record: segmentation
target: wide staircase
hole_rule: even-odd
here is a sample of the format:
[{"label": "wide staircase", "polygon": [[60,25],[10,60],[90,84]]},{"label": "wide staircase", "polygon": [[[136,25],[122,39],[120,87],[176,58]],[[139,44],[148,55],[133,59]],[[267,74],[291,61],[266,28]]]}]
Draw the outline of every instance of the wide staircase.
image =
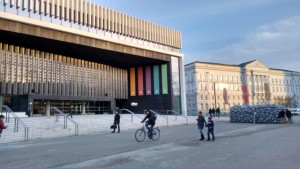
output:
[{"label": "wide staircase", "polygon": [[[8,123],[4,121],[8,128],[3,131],[0,141],[0,143],[16,142],[23,141],[39,140],[58,137],[63,137],[81,135],[91,135],[98,134],[102,132],[111,132],[110,126],[113,124],[114,116],[113,114],[87,115],[73,115],[73,118],[69,117],[66,117],[67,113],[63,115],[53,116],[47,117],[43,116],[39,117],[18,117],[24,123],[25,123],[28,128],[28,135],[26,138],[26,130],[22,125],[18,124],[18,131],[15,131],[15,119],[11,115]],[[160,127],[164,126],[179,125],[187,124],[188,120],[193,122],[194,124],[196,116],[189,116],[188,119],[185,117],[176,115],[160,116],[159,114],[155,125]],[[141,121],[145,116],[141,114],[132,114],[121,114],[121,120],[120,124],[121,132],[123,131],[136,129],[142,126]],[[76,130],[75,122],[78,126],[78,130]],[[69,120],[73,120],[75,123],[73,123]],[[66,121],[63,119],[66,118]]]}]

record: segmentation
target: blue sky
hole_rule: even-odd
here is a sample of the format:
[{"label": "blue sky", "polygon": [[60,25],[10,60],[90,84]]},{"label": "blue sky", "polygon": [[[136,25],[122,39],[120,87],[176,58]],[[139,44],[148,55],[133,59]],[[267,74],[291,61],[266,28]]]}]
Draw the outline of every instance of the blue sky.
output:
[{"label": "blue sky", "polygon": [[300,72],[300,0],[253,0],[249,1],[243,0],[215,0],[211,1],[205,0],[142,0],[91,0],[98,4],[140,18],[181,31],[182,33],[182,47],[181,52],[185,55],[184,60],[185,64],[197,61],[231,64],[238,64],[252,60],[258,59],[266,65],[271,68],[291,70]]}]

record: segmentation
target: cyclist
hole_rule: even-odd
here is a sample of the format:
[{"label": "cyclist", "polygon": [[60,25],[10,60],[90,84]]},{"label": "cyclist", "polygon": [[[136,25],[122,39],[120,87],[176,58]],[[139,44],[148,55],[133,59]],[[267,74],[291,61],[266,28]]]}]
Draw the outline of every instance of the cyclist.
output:
[{"label": "cyclist", "polygon": [[141,122],[142,123],[147,119],[149,120],[147,120],[145,125],[148,130],[148,135],[149,139],[152,139],[153,133],[153,127],[155,126],[156,116],[156,115],[148,110],[145,111],[146,116],[145,117]]}]

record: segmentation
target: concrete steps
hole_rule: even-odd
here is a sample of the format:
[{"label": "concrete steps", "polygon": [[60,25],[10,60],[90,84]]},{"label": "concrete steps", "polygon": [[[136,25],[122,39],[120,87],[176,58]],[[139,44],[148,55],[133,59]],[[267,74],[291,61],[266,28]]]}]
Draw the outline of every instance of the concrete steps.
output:
[{"label": "concrete steps", "polygon": [[[75,125],[69,121],[67,123],[67,128],[64,129],[64,120],[61,115],[57,123],[55,116],[47,117],[42,116],[40,117],[33,117],[27,118],[25,117],[20,119],[29,127],[28,136],[28,140],[38,140],[50,138],[71,136],[75,136]],[[106,114],[102,115],[73,115],[73,119],[78,125],[78,135],[90,135],[97,134],[103,132],[108,132],[113,131],[109,128],[113,123],[114,115],[110,114]],[[24,141],[25,135],[25,129],[19,124],[18,132],[14,132],[14,120],[15,119],[11,118],[9,123],[4,123],[9,125],[8,129],[4,130],[1,137],[0,142],[1,143],[15,142]],[[129,114],[122,114],[121,117],[120,124],[121,132],[123,131],[136,129],[142,127],[141,121],[144,116],[145,115],[139,115],[141,118],[134,116],[133,117]],[[168,116],[169,126],[174,125],[181,125],[186,124],[186,118],[179,116]],[[167,126],[166,116],[158,116],[156,123],[156,126]],[[189,116],[189,123],[196,123],[196,116]]]}]

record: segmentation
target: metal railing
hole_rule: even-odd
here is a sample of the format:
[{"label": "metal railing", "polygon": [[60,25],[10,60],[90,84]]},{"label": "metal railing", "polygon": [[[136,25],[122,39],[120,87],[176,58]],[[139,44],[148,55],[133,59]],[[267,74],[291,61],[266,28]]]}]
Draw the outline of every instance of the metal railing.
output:
[{"label": "metal railing", "polygon": [[168,116],[170,113],[170,112],[174,114],[175,114],[175,120],[177,120],[177,116],[184,117],[186,119],[186,123],[188,126],[188,117],[187,116],[183,116],[183,115],[173,110],[165,110],[167,115],[168,118]]},{"label": "metal railing", "polygon": [[158,115],[166,120],[166,125],[169,126],[168,114],[166,117],[165,117],[158,113],[154,110],[152,110],[150,109],[149,111],[156,114],[157,115]]},{"label": "metal railing", "polygon": [[67,127],[67,124],[68,120],[75,125],[75,134],[77,137],[78,133],[78,123],[76,123],[73,119],[68,117],[68,115],[67,115],[60,110],[59,108],[55,107],[51,107],[51,109],[53,109],[56,113],[55,112],[56,118],[56,120],[54,121],[58,122],[59,120],[59,116],[63,116],[64,118],[64,129],[68,128]]},{"label": "metal railing", "polygon": [[24,128],[25,133],[24,134],[24,141],[28,141],[28,137],[29,129],[27,125],[18,117],[17,116],[7,105],[3,105],[3,108],[7,111],[5,111],[6,113],[6,117],[5,115],[6,121],[7,122],[9,122],[10,118],[10,115],[12,115],[14,119],[14,132],[18,132],[19,126],[20,123]]},{"label": "metal railing", "polygon": [[141,119],[142,119],[144,118],[131,111],[127,109],[120,109],[122,112],[123,110],[129,112],[131,115],[131,122],[133,122],[133,117],[134,115],[140,118]]}]

